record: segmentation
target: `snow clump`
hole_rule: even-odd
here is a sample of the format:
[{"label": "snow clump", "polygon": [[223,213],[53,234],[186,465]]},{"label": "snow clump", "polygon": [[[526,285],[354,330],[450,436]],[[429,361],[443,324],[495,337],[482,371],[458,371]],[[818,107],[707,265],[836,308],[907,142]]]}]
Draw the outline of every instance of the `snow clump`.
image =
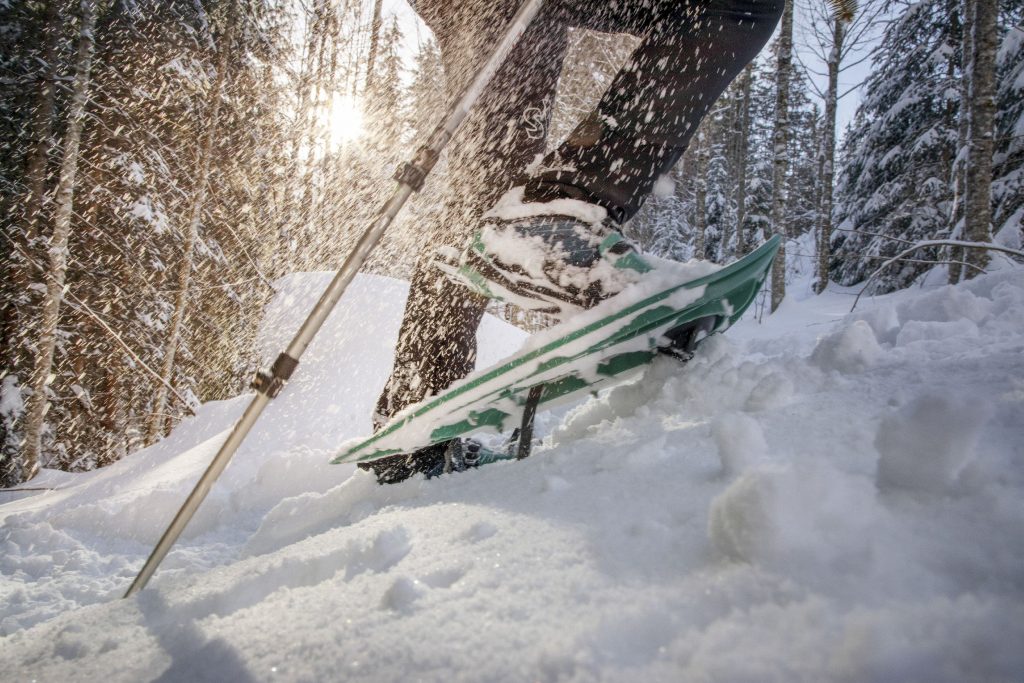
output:
[{"label": "snow clump", "polygon": [[875,445],[880,455],[876,481],[881,490],[894,490],[903,489],[940,494],[950,492],[964,468],[972,459],[981,430],[990,417],[991,409],[987,402],[974,399],[957,399],[927,393],[882,421],[875,439]]},{"label": "snow clump", "polygon": [[708,533],[715,548],[730,559],[790,570],[853,567],[869,555],[868,533],[876,514],[877,505],[873,488],[867,478],[848,474],[822,462],[779,465],[768,465],[747,471],[711,502]]},{"label": "snow clump", "polygon": [[853,374],[861,372],[876,365],[884,354],[869,323],[863,320],[856,320],[851,324],[822,339],[812,353],[811,361],[823,369],[834,369],[844,374]]},{"label": "snow clump", "polygon": [[759,422],[755,419],[742,413],[733,413],[715,419],[712,423],[712,433],[721,463],[723,473],[727,476],[736,475],[765,457],[769,449]]}]

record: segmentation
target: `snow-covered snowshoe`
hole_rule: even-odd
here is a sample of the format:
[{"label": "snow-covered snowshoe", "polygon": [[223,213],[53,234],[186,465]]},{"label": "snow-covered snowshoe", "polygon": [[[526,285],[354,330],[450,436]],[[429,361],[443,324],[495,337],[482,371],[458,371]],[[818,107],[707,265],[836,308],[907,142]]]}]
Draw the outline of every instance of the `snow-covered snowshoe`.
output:
[{"label": "snow-covered snowshoe", "polygon": [[542,203],[521,203],[520,188],[510,192],[487,214],[471,245],[459,255],[451,251],[441,253],[437,265],[451,279],[486,297],[506,301],[525,309],[538,311],[563,319],[617,294],[652,270],[652,266],[620,232],[605,225],[605,209],[577,200],[558,200]]},{"label": "snow-covered snowshoe", "polygon": [[684,361],[690,357],[699,343],[709,335],[724,331],[741,317],[756,297],[782,240],[776,236],[742,259],[722,268],[705,263],[677,264],[660,263],[649,277],[589,310],[533,336],[518,353],[489,368],[479,370],[440,393],[401,411],[372,436],[345,443],[332,463],[372,461],[399,453],[413,453],[427,446],[485,431],[510,432],[513,428],[527,424],[530,406],[548,407],[633,377],[660,355],[667,354]]}]

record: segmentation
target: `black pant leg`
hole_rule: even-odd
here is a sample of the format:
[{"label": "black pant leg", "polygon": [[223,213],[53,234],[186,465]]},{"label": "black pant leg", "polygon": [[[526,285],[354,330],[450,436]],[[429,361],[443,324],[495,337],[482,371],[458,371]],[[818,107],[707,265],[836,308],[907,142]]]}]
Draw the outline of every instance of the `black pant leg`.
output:
[{"label": "black pant leg", "polygon": [[[434,216],[424,230],[424,245],[413,276],[398,340],[394,368],[376,406],[374,421],[378,427],[402,408],[440,391],[472,371],[476,357],[476,331],[487,301],[445,278],[433,264],[435,249],[441,245],[462,246],[483,213],[511,186],[526,165],[544,152],[555,90],[567,44],[566,21],[554,7],[540,14],[496,75],[477,106],[449,146],[448,177],[444,211]],[[480,13],[466,13],[464,5],[460,11],[425,13],[439,40],[448,80],[450,98],[455,98],[469,81],[481,59],[485,58],[519,4],[514,1],[480,6]]]},{"label": "black pant leg", "polygon": [[527,182],[527,199],[541,201],[570,196],[603,205],[619,223],[636,214],[659,175],[671,169],[685,149],[700,122],[736,75],[758,54],[774,30],[783,10],[783,0],[663,0],[632,10],[629,6],[610,14],[597,14],[605,29],[619,29],[641,34],[644,38],[625,67],[616,76],[597,107],[556,151],[546,157],[540,174]]}]

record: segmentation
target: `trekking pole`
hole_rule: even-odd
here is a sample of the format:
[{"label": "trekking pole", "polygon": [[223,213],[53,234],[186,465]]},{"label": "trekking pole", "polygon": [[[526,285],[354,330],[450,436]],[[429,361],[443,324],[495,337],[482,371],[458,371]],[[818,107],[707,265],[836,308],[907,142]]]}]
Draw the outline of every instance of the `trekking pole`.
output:
[{"label": "trekking pole", "polygon": [[250,386],[257,392],[243,414],[151,553],[143,567],[125,594],[126,598],[144,588],[191,518],[271,400],[278,396],[295,370],[302,356],[350,283],[412,193],[420,190],[442,151],[470,112],[485,88],[541,7],[543,0],[526,0],[511,21],[500,42],[441,122],[433,130],[425,145],[419,148],[412,161],[400,166],[394,177],[398,185],[375,219],[363,234],[286,349],[278,355],[268,372],[259,372]]}]

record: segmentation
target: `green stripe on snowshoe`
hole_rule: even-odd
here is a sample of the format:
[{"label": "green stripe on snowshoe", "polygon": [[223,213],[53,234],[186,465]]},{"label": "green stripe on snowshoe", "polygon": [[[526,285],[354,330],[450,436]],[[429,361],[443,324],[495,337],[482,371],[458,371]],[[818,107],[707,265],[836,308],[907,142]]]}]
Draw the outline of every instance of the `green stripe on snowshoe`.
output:
[{"label": "green stripe on snowshoe", "polygon": [[485,427],[493,427],[499,431],[505,431],[505,422],[509,417],[509,413],[493,408],[480,412],[471,412],[468,418],[452,425],[442,426],[431,432],[431,444],[449,440],[463,434],[478,430]]},{"label": "green stripe on snowshoe", "polygon": [[[719,322],[708,334],[721,332],[741,317],[758,292],[781,241],[776,235],[746,257],[704,277],[674,286],[626,307],[530,352],[518,355],[497,366],[471,376],[416,407],[380,430],[376,434],[335,458],[333,463],[371,460],[384,456],[383,441],[417,420],[429,419],[432,413],[449,414],[464,410],[471,404],[481,408],[498,401],[525,395],[543,373],[630,340],[657,332],[659,338],[671,329],[705,317],[714,316]],[[612,375],[600,375],[592,382],[583,381],[577,370],[566,368],[567,374],[542,380],[567,390],[545,391],[541,399],[541,405],[588,389],[643,365],[635,350],[623,353],[618,366],[611,365],[616,357],[594,359],[594,367],[606,367]],[[548,358],[527,374],[516,376],[515,371],[603,328],[609,329],[609,336],[597,341],[578,353]],[[431,443],[478,431],[481,426],[479,419],[463,419],[455,423],[435,428],[431,436]],[[697,301],[677,309],[663,302],[678,291],[704,286],[705,290]],[[466,395],[509,374],[509,380],[503,386],[479,395]],[[417,444],[408,450],[431,444]],[[514,401],[521,406],[525,398]],[[387,453],[396,452],[392,446]]]},{"label": "green stripe on snowshoe", "polygon": [[614,356],[599,364],[596,371],[600,375],[613,377],[651,362],[656,354],[654,351],[639,351],[621,354]]}]

